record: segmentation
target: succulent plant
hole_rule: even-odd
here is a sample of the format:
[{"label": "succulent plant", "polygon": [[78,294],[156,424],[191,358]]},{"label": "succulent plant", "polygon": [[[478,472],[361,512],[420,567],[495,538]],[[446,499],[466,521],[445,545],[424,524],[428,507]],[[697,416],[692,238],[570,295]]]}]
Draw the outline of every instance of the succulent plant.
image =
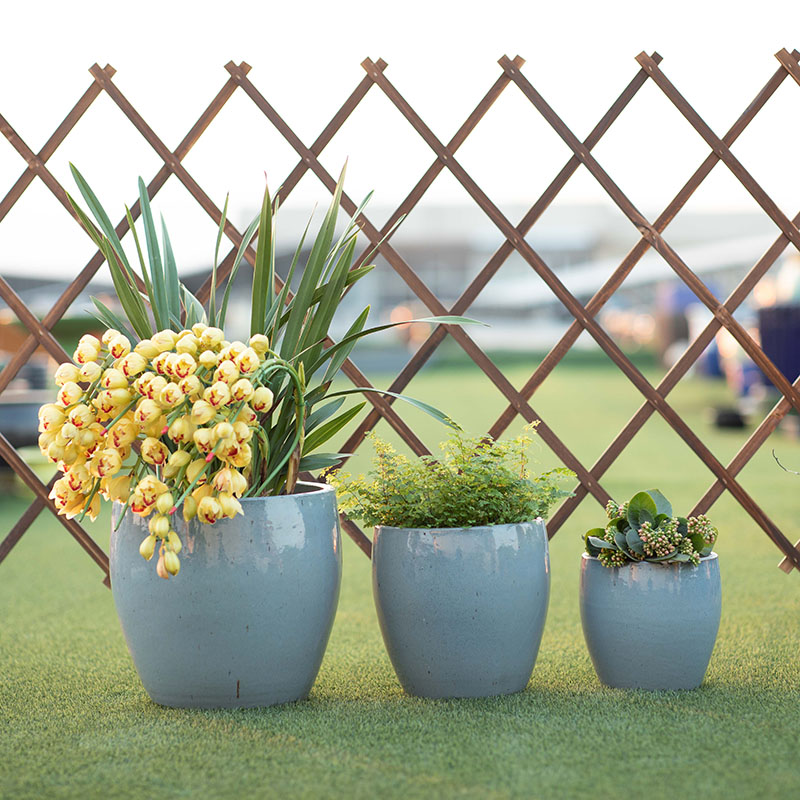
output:
[{"label": "succulent plant", "polygon": [[623,566],[629,562],[647,561],[651,562],[699,564],[701,558],[710,554],[719,533],[704,514],[687,518],[673,515],[672,506],[660,491],[652,489],[638,493],[629,501],[620,505],[612,500],[606,505],[607,523],[605,528],[593,528],[584,535],[586,552],[608,567]]}]

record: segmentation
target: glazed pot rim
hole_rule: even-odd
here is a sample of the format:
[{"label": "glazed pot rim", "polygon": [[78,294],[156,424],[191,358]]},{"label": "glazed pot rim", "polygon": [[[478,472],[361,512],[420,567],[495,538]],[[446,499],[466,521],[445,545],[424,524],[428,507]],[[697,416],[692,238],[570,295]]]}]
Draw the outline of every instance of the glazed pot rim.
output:
[{"label": "glazed pot rim", "polygon": [[[304,491],[298,492],[288,495],[246,497],[238,498],[240,503],[244,504],[248,504],[260,501],[271,501],[269,502],[284,501],[299,498],[328,494],[335,491],[334,487],[326,483],[320,483],[309,481],[299,481],[298,479],[296,486],[311,487]],[[113,506],[120,507],[123,505],[120,501],[114,501]]]},{"label": "glazed pot rim", "polygon": [[466,527],[437,528],[425,527],[402,527],[379,525],[374,527],[375,533],[382,532],[404,533],[421,532],[442,535],[446,534],[463,535],[486,535],[489,531],[506,529],[522,525],[540,523],[546,527],[545,521],[541,516],[537,518],[520,522]]},{"label": "glazed pot rim", "polygon": [[[667,566],[691,567],[696,566],[686,562],[674,562],[676,563],[642,561],[636,562],[629,560],[622,568],[633,565],[639,566],[646,565],[650,565],[654,567]],[[701,563],[718,559],[718,554],[712,551],[709,555],[700,558]],[[597,557],[584,552],[581,555],[584,560],[599,561]]]},{"label": "glazed pot rim", "polygon": [[296,487],[312,487],[306,490],[287,495],[272,495],[244,497],[238,498],[240,503],[248,503],[258,501],[269,501],[284,500],[334,492],[334,487],[326,483],[321,483],[309,481],[303,481],[297,480]]}]

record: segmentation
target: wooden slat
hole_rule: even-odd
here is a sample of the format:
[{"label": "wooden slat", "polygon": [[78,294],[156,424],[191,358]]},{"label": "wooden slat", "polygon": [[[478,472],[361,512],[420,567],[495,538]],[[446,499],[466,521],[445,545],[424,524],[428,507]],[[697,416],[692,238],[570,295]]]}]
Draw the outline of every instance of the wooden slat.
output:
[{"label": "wooden slat", "polygon": [[[799,406],[800,378],[791,385],[732,315],[756,284],[790,243],[800,247],[800,215],[789,221],[729,149],[788,75],[800,84],[799,53],[782,50],[776,55],[781,66],[724,137],[719,139],[660,70],[658,54],[638,56],[639,72],[584,141],[579,141],[520,71],[524,60],[501,58],[502,73],[448,143],[443,145],[385,76],[386,62],[365,60],[363,78],[309,148],[248,79],[249,65],[228,63],[228,81],[177,148],[171,151],[113,83],[114,68],[91,67],[95,83],[86,91],[39,152],[35,154],[2,116],[0,130],[29,166],[0,203],[1,221],[37,175],[70,213],[66,194],[44,164],[103,89],[165,162],[147,188],[152,198],[173,173],[217,225],[222,214],[181,162],[238,86],[243,90],[300,156],[279,192],[283,200],[309,170],[332,192],[336,182],[319,162],[319,156],[374,85],[380,88],[434,152],[436,159],[379,230],[364,214],[358,219],[371,248],[380,242],[380,253],[433,314],[464,314],[513,251],[520,254],[576,319],[519,392],[461,327],[438,326],[393,382],[391,391],[402,391],[448,335],[453,337],[509,403],[489,432],[498,436],[518,414],[528,421],[540,418],[528,401],[585,329],[644,396],[643,404],[592,467],[587,470],[544,421],[539,426],[541,437],[582,480],[575,497],[561,505],[548,527],[552,536],[589,492],[602,504],[609,497],[598,482],[654,412],[658,412],[708,467],[716,478],[693,512],[706,511],[726,488],[786,555],[782,569],[800,568],[800,553],[735,479],[789,410]],[[635,207],[590,153],[646,80],[651,78],[708,144],[712,152],[652,225]],[[513,82],[572,150],[573,155],[521,221],[514,227],[462,167],[454,155],[499,96]],[[719,161],[723,161],[782,232],[725,302],[721,304],[664,239],[663,232]],[[641,239],[585,307],[577,301],[525,239],[526,235],[581,164],[585,166],[641,233]],[[712,319],[656,388],[650,385],[594,318],[651,246],[714,314]],[[448,168],[506,239],[449,310],[385,238],[396,222],[414,209],[443,169]],[[727,466],[722,465],[665,399],[721,327],[725,327],[784,395]],[[0,294],[32,333],[0,375],[1,392],[40,343],[57,359],[67,357],[50,332],[104,261],[97,252],[42,321],[35,318],[8,284],[0,279]],[[0,545],[1,562],[46,505],[53,512],[45,487],[1,435],[0,453],[37,496]],[[393,408],[393,400],[369,394],[372,408],[344,448],[351,452],[380,418],[385,418],[418,455],[428,453],[427,448]],[[58,518],[102,568],[109,583],[106,555],[76,522]],[[226,278],[242,234],[228,221],[225,232],[234,247],[222,262],[219,279]],[[367,556],[371,550],[370,539],[343,515],[342,526]],[[366,378],[350,360],[342,370],[355,385],[370,386]],[[345,193],[341,206],[351,215],[357,206]],[[128,229],[124,219],[116,228],[121,237]],[[244,257],[252,265],[255,253],[250,247]],[[358,256],[355,267],[362,263],[367,249]],[[132,210],[136,219],[140,211],[136,202]]]},{"label": "wooden slat", "polygon": [[[49,330],[59,321],[105,261],[103,254],[98,250],[71,283],[41,321],[43,327]],[[229,79],[207,107],[175,150],[176,157],[181,160],[186,156],[230,98],[236,87],[236,83]],[[21,346],[0,373],[0,394],[4,390],[33,353],[38,343],[38,338],[31,336]],[[162,187],[171,173],[165,164],[147,186],[148,197],[152,199]],[[114,229],[121,239],[128,231],[128,220],[124,216]],[[141,212],[138,197],[130,207],[132,219],[137,220]],[[104,71],[110,79],[116,72],[108,65]],[[93,85],[96,92],[102,91],[100,85],[96,80]],[[249,66],[243,62],[242,69],[250,70]]]},{"label": "wooden slat", "polygon": [[[649,240],[641,238],[610,277],[588,302],[586,308],[595,317],[650,248]],[[573,322],[562,337],[545,357],[520,391],[524,397],[530,397],[574,344],[583,330],[579,323]],[[713,151],[692,175],[654,223],[656,230],[663,232],[720,160]],[[778,69],[726,134],[723,140],[729,145],[733,144],[751,121],[773,95],[786,77],[786,70]],[[509,405],[489,431],[495,438],[503,433],[515,417],[514,409]],[[577,157],[572,156],[579,165]]]},{"label": "wooden slat", "polygon": [[[666,397],[678,383],[705,350],[721,327],[719,320],[713,317],[669,371],[659,384],[656,391]],[[591,468],[592,473],[601,478],[653,413],[653,407],[648,403],[644,403]],[[725,305],[732,313],[743,303],[755,286],[781,254],[789,242],[782,234],[765,253],[726,301]],[[548,524],[548,529],[555,533],[585,496],[587,492],[580,486],[575,489],[575,496],[566,501]],[[800,223],[800,214],[795,219]],[[790,406],[787,401],[787,411]]]},{"label": "wooden slat", "polygon": [[[458,298],[449,313],[455,315],[463,315],[514,250],[508,239],[504,241],[487,263]],[[580,165],[580,161],[573,155],[516,227],[521,236],[525,236],[563,188]],[[590,149],[595,146],[648,79],[645,70],[640,70],[612,105],[584,142]],[[411,380],[430,358],[446,336],[448,330],[442,326],[437,326],[408,362],[390,387],[391,392],[402,392]],[[343,447],[343,452],[350,452],[362,442],[366,435],[379,422],[380,416],[371,411],[359,425]],[[460,136],[466,124],[447,146],[453,153],[466,137]],[[515,406],[509,402],[506,413],[509,417],[506,427],[518,415]],[[445,166],[437,159],[424,178],[436,167],[436,176]],[[526,392],[524,388],[519,394],[528,401],[534,392]],[[413,208],[413,203],[401,207],[405,214]],[[578,323],[573,323],[579,334],[582,329]],[[660,63],[661,57],[655,52],[653,57]],[[393,214],[390,220],[399,219],[401,215]],[[491,435],[496,438],[500,434],[490,430]],[[388,223],[380,233],[384,234],[389,227]],[[498,81],[492,90],[499,91]],[[517,57],[514,64],[523,60]]]},{"label": "wooden slat", "polygon": [[[610,197],[655,249],[733,336],[747,354],[782,393],[789,398],[796,409],[800,412],[800,393],[796,392],[785,377],[738,321],[734,319],[708,288],[683,261],[678,254],[635,206],[531,84],[508,59],[501,59],[501,63],[521,90],[586,167]],[[723,142],[709,132],[715,153],[730,167],[734,164],[739,165],[734,173],[770,214],[790,241],[800,244],[800,232],[779,212],[772,208],[775,204],[762,198],[762,191],[737,162]],[[645,53],[636,58],[665,92],[668,83],[658,67]],[[679,106],[689,120],[705,133],[704,123],[695,113],[693,117],[683,106]],[[670,100],[675,93],[669,92]]]},{"label": "wooden slat", "polygon": [[[100,87],[94,81],[73,107],[36,155],[36,159],[43,164],[47,162],[100,93]],[[36,176],[36,169],[30,164],[0,203],[0,220],[1,222]],[[107,64],[104,70],[110,76],[115,75],[115,69]]]},{"label": "wooden slat", "polygon": [[9,464],[16,474],[56,517],[97,564],[108,576],[108,559],[105,553],[81,526],[74,520],[58,515],[57,511],[48,497],[49,491],[11,445],[0,431],[0,456]]},{"label": "wooden slat", "polygon": [[[540,420],[538,432],[541,437],[567,466],[575,472],[601,504],[608,502],[609,496],[577,458],[544,421],[519,394],[493,362],[475,344],[465,331],[458,326],[447,326],[452,337],[463,347],[473,360],[486,374],[523,417],[529,421]],[[447,315],[447,310],[413,270],[387,241],[381,241],[380,233],[363,212],[357,217],[363,233],[435,315]],[[266,99],[249,80],[243,78],[240,82],[243,89],[307,163],[330,192],[335,192],[336,181],[321,164],[315,155],[299,139]],[[351,215],[357,211],[357,204],[343,191],[340,205]],[[373,80],[384,74],[374,64],[374,69],[367,70]],[[410,447],[414,445],[403,436]],[[391,409],[388,403],[384,403],[387,409]],[[230,69],[232,74],[236,74],[235,69]]]}]

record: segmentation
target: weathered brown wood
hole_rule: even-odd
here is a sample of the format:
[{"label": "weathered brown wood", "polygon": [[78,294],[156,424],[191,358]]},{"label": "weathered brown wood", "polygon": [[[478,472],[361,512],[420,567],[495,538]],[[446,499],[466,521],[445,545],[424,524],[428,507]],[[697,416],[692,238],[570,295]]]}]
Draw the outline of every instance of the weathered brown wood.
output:
[{"label": "weathered brown wood", "polygon": [[[85,288],[106,259],[101,252],[97,251],[86,265],[70,284],[41,321],[43,327],[49,330],[67,311],[76,298]],[[235,83],[229,79],[195,123],[176,149],[176,157],[181,160],[186,156],[230,98],[236,87]],[[38,343],[38,339],[32,336],[27,339],[0,373],[0,394],[4,390],[33,353]],[[171,173],[164,165],[147,185],[148,198],[152,199],[162,187]],[[51,155],[58,143],[52,136],[39,155],[45,160]],[[128,220],[124,216],[114,229],[118,236],[122,239],[128,230]],[[137,198],[130,208],[132,219],[137,220],[142,212]],[[104,71],[110,78],[116,73],[112,67],[107,66]],[[101,90],[100,85],[95,81],[92,86],[92,91],[98,94]],[[250,67],[243,62],[242,69]]]},{"label": "weathered brown wood", "polygon": [[89,555],[107,575],[108,571],[108,558],[104,552],[74,519],[68,519],[57,514],[57,511],[48,497],[49,491],[11,445],[4,435],[0,432],[0,456],[9,464],[16,474],[37,496],[67,529]]},{"label": "weathered brown wood", "polygon": [[[44,165],[64,140],[101,92],[96,83],[92,83],[52,134],[35,157]],[[30,164],[0,203],[0,222],[4,218],[25,190],[36,176],[37,172]],[[104,70],[109,76],[115,75],[115,69],[107,64]]]},{"label": "weathered brown wood", "polygon": [[[504,241],[492,257],[462,293],[448,313],[455,315],[463,315],[514,250],[508,239]],[[516,227],[521,236],[525,236],[551,203],[580,165],[578,158],[573,155]],[[590,133],[585,142],[590,149],[595,146],[648,79],[645,70],[640,70]],[[401,393],[446,337],[447,329],[439,325],[412,357],[390,387],[391,391]],[[353,433],[343,448],[345,452],[350,452],[362,442],[368,432],[376,425],[380,418],[376,413],[370,412]],[[516,407],[510,402],[503,418],[505,424],[500,432],[489,431],[495,439],[517,415]],[[466,126],[466,122],[447,146],[454,152],[467,136],[459,137]],[[437,159],[427,173],[423,180],[435,169],[436,176],[445,166]],[[380,233],[384,234],[401,215],[394,213]],[[409,203],[410,194],[402,208],[406,214],[414,205]],[[534,391],[527,392],[523,389],[520,393],[527,401]],[[577,322],[570,329],[576,328],[575,340],[582,329]],[[499,86],[499,80],[492,89],[497,91],[508,83]],[[662,58],[654,52],[657,64]],[[564,350],[562,355],[566,352],[572,341]],[[422,180],[414,190],[421,186]]]},{"label": "weathered brown wood", "polygon": [[[508,59],[501,59],[501,63],[526,96],[570,148],[579,158],[616,204],[664,259],[733,336],[747,354],[782,393],[790,398],[795,408],[800,412],[800,393],[796,392],[780,371],[741,325],[728,312],[654,227],[634,205],[530,83]],[[702,135],[706,134],[715,152],[733,171],[793,243],[800,244],[800,232],[784,217],[771,200],[762,198],[763,192],[738,163],[723,142],[715,137],[696,114],[687,110],[688,104],[673,91],[658,67],[648,56],[642,54],[636,58]]]},{"label": "weathered brown wood", "polygon": [[[604,505],[610,497],[577,458],[519,394],[496,366],[477,346],[463,329],[458,326],[447,326],[452,337],[459,343],[527,421],[540,420],[538,433],[569,468],[574,470],[596,498]],[[381,241],[381,234],[362,212],[357,218],[365,235],[409,286],[434,314],[446,315],[448,311],[408,264],[387,241]],[[314,173],[333,194],[337,182],[321,164],[314,153],[307,148],[264,97],[249,80],[242,77],[239,82],[243,89],[308,164]],[[357,204],[343,191],[340,203],[347,213],[354,214],[357,210]],[[374,64],[367,72],[375,82],[377,76],[383,77],[382,71]],[[385,410],[391,410],[391,406],[384,401]],[[236,76],[236,70],[229,68],[230,73]]]},{"label": "weathered brown wood", "polygon": [[[553,535],[589,492],[602,504],[609,497],[598,482],[654,412],[658,412],[708,467],[716,479],[695,508],[695,513],[707,510],[726,488],[785,555],[782,569],[800,568],[800,553],[735,479],[789,410],[799,406],[800,378],[792,385],[731,315],[789,244],[800,246],[800,215],[790,222],[729,150],[788,75],[800,84],[799,53],[782,50],[777,55],[780,67],[723,138],[719,139],[660,70],[658,54],[638,56],[640,70],[586,139],[581,143],[521,73],[522,58],[500,60],[503,71],[448,143],[443,145],[386,77],[386,62],[364,61],[365,76],[308,148],[248,78],[249,65],[228,63],[228,80],[177,148],[171,152],[113,82],[114,68],[91,67],[93,82],[39,152],[34,153],[5,119],[0,116],[0,131],[25,160],[28,167],[0,203],[1,221],[37,175],[69,212],[66,195],[45,164],[101,91],[105,91],[165,163],[147,187],[152,198],[173,173],[217,225],[222,214],[181,162],[237,88],[241,88],[295,150],[300,158],[279,191],[284,200],[309,170],[332,192],[336,182],[319,161],[319,156],[375,84],[389,99],[435,153],[435,160],[379,230],[363,213],[358,221],[369,244],[356,260],[356,267],[375,246],[432,314],[464,314],[513,251],[520,254],[576,319],[519,391],[461,327],[437,326],[389,387],[401,392],[448,336],[453,337],[509,403],[489,432],[497,437],[517,417],[540,419],[528,400],[585,329],[644,396],[643,404],[592,467],[587,470],[545,421],[538,427],[542,438],[561,460],[576,471],[581,481],[575,496],[562,505],[547,527]],[[652,79],[712,149],[708,156],[664,211],[651,225],[591,155],[593,148],[648,79]],[[572,150],[573,155],[516,227],[510,223],[457,161],[455,154],[501,94],[513,82]],[[723,161],[782,232],[726,301],[721,304],[664,239],[663,232],[719,161]],[[594,318],[651,246],[714,314],[712,319],[656,388],[650,385]],[[586,306],[578,302],[524,237],[581,165],[585,166],[641,233],[641,238]],[[448,310],[389,242],[393,226],[415,207],[444,168],[448,168],[506,239]],[[727,466],[722,465],[665,399],[721,327],[725,327],[784,395]],[[40,322],[1,278],[0,294],[32,333],[0,375],[1,392],[40,343],[58,360],[67,356],[49,332],[103,263],[97,252]],[[0,438],[0,453],[37,496],[0,545],[0,562],[46,505],[53,510],[45,487],[4,438]],[[380,418],[385,418],[417,455],[427,453],[427,447],[394,409],[392,399],[370,394],[371,410],[343,448],[351,453]],[[58,518],[103,569],[109,582],[106,555],[76,522]],[[220,282],[228,276],[242,234],[228,221],[225,232],[234,247],[223,260],[218,276]],[[341,525],[368,557],[371,550],[370,539],[345,516]],[[349,360],[342,370],[355,385],[370,386],[362,372]],[[351,215],[357,206],[345,193],[341,206]],[[121,238],[127,230],[126,219],[116,227]],[[244,257],[252,265],[255,253],[250,247]],[[139,216],[138,202],[131,208],[135,220]],[[210,288],[209,280],[200,292],[205,296]]]},{"label": "weathered brown wood", "polygon": [[[719,320],[713,317],[657,386],[657,391],[666,397],[705,350],[721,327]],[[781,234],[736,288],[725,302],[725,306],[732,312],[741,305],[759,281],[781,254],[788,244],[788,240]],[[638,410],[590,470],[600,478],[605,473],[653,413],[653,407],[646,401]],[[555,533],[587,493],[580,485],[575,491],[575,496],[566,501],[548,525],[548,529]],[[704,511],[711,507],[709,503],[704,506]],[[786,406],[787,412],[790,407],[788,400]],[[795,219],[800,223],[800,214]]]},{"label": "weathered brown wood", "polygon": [[[36,519],[45,507],[45,503],[43,499],[37,496],[36,498],[26,510],[5,538],[0,543],[0,564],[4,560]],[[55,475],[47,485],[46,488],[49,492],[59,475]]]},{"label": "weathered brown wood", "polygon": [[[638,262],[650,248],[649,240],[642,238],[632,249],[610,277],[588,302],[586,308],[594,317],[601,310]],[[577,340],[583,329],[578,322],[573,322],[563,336],[545,357],[521,390],[521,394],[526,398],[532,395]],[[655,230],[663,232],[709,174],[720,158],[713,151],[689,179],[654,223]],[[779,68],[723,138],[727,145],[731,145],[771,97],[786,77],[786,71]],[[497,437],[503,433],[516,416],[513,407],[509,405],[490,430],[491,435]],[[577,157],[573,156],[578,165]]]}]

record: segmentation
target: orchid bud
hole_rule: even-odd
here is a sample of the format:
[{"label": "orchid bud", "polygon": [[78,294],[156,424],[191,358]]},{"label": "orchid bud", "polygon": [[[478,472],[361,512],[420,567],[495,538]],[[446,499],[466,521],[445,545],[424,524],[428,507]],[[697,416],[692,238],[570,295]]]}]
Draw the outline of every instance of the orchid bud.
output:
[{"label": "orchid bud", "polygon": [[170,350],[174,347],[178,337],[177,333],[168,329],[159,331],[151,337],[152,344],[157,348],[159,353]]},{"label": "orchid bud", "polygon": [[173,494],[168,491],[158,496],[156,503],[156,510],[162,514],[169,514],[174,505]]},{"label": "orchid bud", "polygon": [[83,392],[76,382],[68,381],[62,385],[58,393],[57,398],[58,403],[62,406],[67,407],[76,403],[83,397]]},{"label": "orchid bud", "polygon": [[55,404],[50,403],[42,406],[39,410],[38,415],[40,432],[51,431],[56,431],[63,425],[66,419],[66,415],[64,409]]},{"label": "orchid bud", "polygon": [[147,561],[151,560],[154,553],[156,542],[155,536],[149,534],[141,543],[139,549],[140,555]]},{"label": "orchid bud", "polygon": [[199,338],[202,346],[207,349],[219,346],[224,340],[224,334],[222,330],[216,327],[207,327],[202,332]]},{"label": "orchid bud", "polygon": [[215,416],[216,412],[215,408],[205,400],[196,400],[192,407],[191,416],[191,421],[196,425],[202,425],[207,423]]},{"label": "orchid bud", "polygon": [[101,366],[97,362],[91,361],[82,366],[79,373],[79,379],[81,382],[94,383],[101,375],[103,371]]},{"label": "orchid bud", "polygon": [[182,549],[182,543],[176,531],[172,530],[169,534],[168,539],[168,544],[171,550],[176,554],[180,553]]},{"label": "orchid bud", "polygon": [[163,550],[159,556],[157,564],[156,571],[158,576],[164,579],[169,579],[169,573],[166,569],[165,564],[165,558]]},{"label": "orchid bud", "polygon": [[175,346],[176,352],[180,354],[187,354],[192,356],[196,355],[199,348],[199,342],[196,336],[192,332],[187,332],[186,335],[180,337]]},{"label": "orchid bud", "polygon": [[249,338],[249,345],[259,356],[263,356],[269,349],[269,340],[264,334],[255,334]]},{"label": "orchid bud", "polygon": [[164,466],[162,471],[165,478],[171,478],[178,474],[182,467],[186,466],[191,460],[190,454],[185,450],[177,450],[169,456],[167,462]]},{"label": "orchid bud", "polygon": [[108,342],[109,350],[114,359],[118,359],[127,356],[131,351],[131,344],[127,337],[121,334],[120,333]]},{"label": "orchid bud", "polygon": [[170,518],[163,513],[155,516],[151,519],[148,525],[148,529],[152,535],[161,538],[165,538],[168,536],[170,529]]},{"label": "orchid bud", "polygon": [[186,478],[191,484],[198,480],[198,485],[202,486],[206,481],[207,477],[201,474],[208,464],[204,459],[196,459],[189,464],[186,470]]},{"label": "orchid bud", "polygon": [[80,379],[80,371],[78,367],[68,361],[64,363],[60,364],[55,373],[55,381],[58,386],[62,386],[66,383],[70,382],[77,383]]},{"label": "orchid bud", "polygon": [[207,369],[216,366],[219,362],[219,356],[211,350],[205,350],[199,354],[198,360],[201,365]]},{"label": "orchid bud", "polygon": [[192,496],[188,496],[184,499],[183,506],[183,517],[186,522],[190,521],[197,515],[197,502]]},{"label": "orchid bud", "polygon": [[266,413],[272,408],[274,400],[273,392],[267,387],[263,386],[256,388],[251,402],[253,409],[260,413]]},{"label": "orchid bud", "polygon": [[134,352],[140,355],[146,359],[151,359],[158,355],[161,351],[153,342],[151,339],[142,339],[134,348]]},{"label": "orchid bud", "polygon": [[227,422],[219,422],[214,428],[214,434],[218,440],[230,439],[234,434],[233,426]]},{"label": "orchid bud", "polygon": [[164,555],[164,565],[167,572],[173,576],[177,575],[180,569],[180,561],[177,554],[171,550],[167,550]]}]

